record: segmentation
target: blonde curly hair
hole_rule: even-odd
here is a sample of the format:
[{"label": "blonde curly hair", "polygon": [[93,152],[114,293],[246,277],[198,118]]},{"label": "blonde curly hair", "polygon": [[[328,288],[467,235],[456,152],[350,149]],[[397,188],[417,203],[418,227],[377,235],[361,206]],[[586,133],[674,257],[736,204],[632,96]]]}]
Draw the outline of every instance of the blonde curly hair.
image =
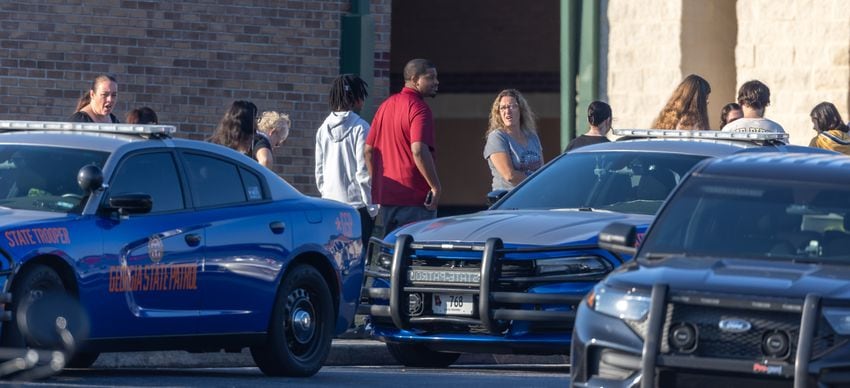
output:
[{"label": "blonde curly hair", "polygon": [[266,134],[270,134],[273,130],[277,129],[281,131],[282,140],[286,140],[288,138],[291,122],[289,115],[284,113],[280,113],[275,111],[264,111],[258,120],[258,129]]}]

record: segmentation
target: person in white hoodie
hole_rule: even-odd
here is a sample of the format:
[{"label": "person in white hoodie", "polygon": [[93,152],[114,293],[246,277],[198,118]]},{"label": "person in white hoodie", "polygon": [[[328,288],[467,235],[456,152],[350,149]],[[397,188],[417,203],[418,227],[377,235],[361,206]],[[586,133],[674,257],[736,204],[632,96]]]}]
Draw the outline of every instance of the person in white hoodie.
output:
[{"label": "person in white hoodie", "polygon": [[370,127],[355,111],[360,111],[368,94],[368,85],[356,75],[342,74],[334,80],[329,93],[329,104],[331,112],[317,130],[315,152],[315,175],[318,189],[323,198],[346,203],[356,208],[360,214],[362,231],[362,240],[365,248],[374,228],[374,218],[378,211],[377,206],[371,203],[371,179],[364,156],[365,141]]}]

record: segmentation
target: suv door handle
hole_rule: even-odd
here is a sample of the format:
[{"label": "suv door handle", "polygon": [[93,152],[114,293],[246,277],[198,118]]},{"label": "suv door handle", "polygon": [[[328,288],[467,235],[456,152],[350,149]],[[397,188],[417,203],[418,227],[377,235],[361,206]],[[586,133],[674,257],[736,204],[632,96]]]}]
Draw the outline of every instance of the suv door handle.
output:
[{"label": "suv door handle", "polygon": [[188,245],[193,247],[197,246],[201,243],[201,239],[200,235],[196,234],[187,234],[184,239]]},{"label": "suv door handle", "polygon": [[284,223],[280,221],[274,221],[269,224],[269,227],[274,234],[280,234],[284,232],[285,228],[285,223]]}]

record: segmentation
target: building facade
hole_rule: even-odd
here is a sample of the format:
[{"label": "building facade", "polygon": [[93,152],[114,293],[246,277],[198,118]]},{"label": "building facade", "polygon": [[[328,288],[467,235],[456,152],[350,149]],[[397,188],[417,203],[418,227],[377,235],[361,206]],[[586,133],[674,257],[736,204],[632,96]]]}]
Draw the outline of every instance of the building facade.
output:
[{"label": "building facade", "polygon": [[[0,2],[0,120],[65,120],[73,113],[78,97],[91,86],[91,80],[100,73],[113,74],[119,82],[118,105],[114,111],[120,118],[135,107],[148,106],[156,111],[161,123],[177,125],[180,137],[203,140],[209,136],[233,100],[251,100],[262,110],[275,110],[290,114],[292,121],[290,136],[283,148],[275,153],[274,170],[303,192],[317,195],[314,179],[314,135],[328,111],[327,96],[331,80],[340,73],[340,52],[343,18],[352,13],[352,2],[347,0],[289,1],[246,0],[238,2],[204,0],[149,1],[88,0],[64,2],[33,0]],[[369,95],[379,102],[388,95],[389,64],[390,0],[374,0],[368,3],[369,17],[374,26],[374,76]]]},{"label": "building facade", "polygon": [[[814,134],[808,112],[822,100],[835,103],[845,120],[850,120],[850,5],[846,0],[541,0],[526,2],[495,0],[245,0],[238,3],[208,0],[148,1],[91,0],[81,1],[10,1],[0,2],[0,119],[33,120],[65,120],[96,74],[114,74],[119,80],[118,116],[138,106],[149,106],[157,112],[162,123],[178,125],[179,136],[196,139],[208,137],[233,99],[251,100],[262,109],[290,113],[293,123],[289,140],[275,155],[275,171],[307,195],[317,195],[313,176],[314,132],[327,113],[327,87],[335,76],[349,69],[344,64],[353,50],[370,84],[370,96],[363,114],[369,120],[376,107],[390,94],[401,89],[403,64],[411,58],[426,57],[436,63],[441,83],[438,97],[427,100],[434,111],[437,130],[437,166],[444,188],[443,205],[480,209],[490,188],[490,173],[482,154],[489,111],[495,95],[502,89],[517,88],[527,97],[536,114],[546,161],[557,156],[571,137],[585,132],[586,102],[593,98],[608,101],[614,110],[614,128],[648,128],[678,83],[690,73],[700,74],[712,84],[709,108],[712,127],[718,126],[720,107],[735,100],[739,84],[757,78],[769,86],[773,95],[765,116],[783,124],[794,144],[806,145]],[[573,95],[562,86],[573,78],[594,84]],[[567,9],[584,13],[598,7],[592,19],[565,17]],[[565,62],[579,62],[574,74],[567,75]],[[364,34],[366,44],[351,44],[351,36]],[[352,18],[359,20],[359,32],[345,28]],[[565,130],[565,120],[574,122],[574,130]],[[578,59],[563,53],[582,51]]]}]

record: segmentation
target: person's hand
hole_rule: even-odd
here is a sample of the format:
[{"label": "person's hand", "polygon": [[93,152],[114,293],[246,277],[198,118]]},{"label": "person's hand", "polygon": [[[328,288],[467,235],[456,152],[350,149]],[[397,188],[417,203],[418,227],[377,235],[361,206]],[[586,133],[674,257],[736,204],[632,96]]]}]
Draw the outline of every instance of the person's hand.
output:
[{"label": "person's hand", "polygon": [[378,204],[374,204],[370,205],[367,205],[367,211],[369,215],[371,218],[375,218],[377,215],[380,209],[380,205]]},{"label": "person's hand", "polygon": [[437,206],[439,201],[440,193],[438,190],[431,189],[428,193],[425,200],[424,205],[427,209],[433,211],[437,210]]}]

